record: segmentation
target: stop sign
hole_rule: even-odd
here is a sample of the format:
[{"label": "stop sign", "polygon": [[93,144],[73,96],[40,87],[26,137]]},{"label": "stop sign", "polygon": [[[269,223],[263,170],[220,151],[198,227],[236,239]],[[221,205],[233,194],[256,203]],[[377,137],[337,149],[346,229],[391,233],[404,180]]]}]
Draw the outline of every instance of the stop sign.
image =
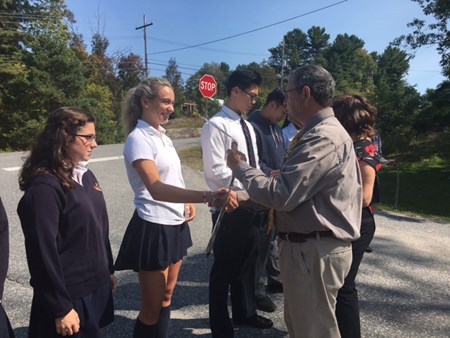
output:
[{"label": "stop sign", "polygon": [[199,89],[202,95],[207,98],[212,98],[217,92],[217,83],[213,76],[208,74],[205,74],[200,78],[199,83]]}]

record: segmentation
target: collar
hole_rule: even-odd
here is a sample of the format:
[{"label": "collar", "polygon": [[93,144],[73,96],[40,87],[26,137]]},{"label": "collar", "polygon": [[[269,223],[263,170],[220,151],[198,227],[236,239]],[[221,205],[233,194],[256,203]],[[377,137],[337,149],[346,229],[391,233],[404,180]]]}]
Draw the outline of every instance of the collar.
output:
[{"label": "collar", "polygon": [[81,161],[77,163],[72,172],[72,179],[78,183],[78,184],[83,185],[82,183],[82,179],[83,175],[87,172],[88,168],[87,169],[88,163],[88,161]]},{"label": "collar", "polygon": [[157,129],[152,126],[145,121],[140,119],[139,118],[136,127],[142,128],[143,129],[147,132],[152,135],[158,135],[162,137],[165,134],[166,130],[161,126]]},{"label": "collar", "polygon": [[312,117],[310,119],[304,126],[304,127],[300,129],[302,134],[305,134],[314,127],[326,119],[335,116],[334,113],[333,109],[331,107],[327,107],[319,111]]},{"label": "collar", "polygon": [[[223,111],[225,115],[227,115],[230,119],[235,120],[239,120],[241,119],[241,115],[238,114],[232,110],[232,109],[225,105],[223,105],[221,110]],[[242,117],[244,117],[243,115]]]},{"label": "collar", "polygon": [[261,114],[261,110],[256,110],[252,112],[249,118],[249,122],[250,121],[260,122],[262,124],[269,126],[274,124],[272,123]]}]

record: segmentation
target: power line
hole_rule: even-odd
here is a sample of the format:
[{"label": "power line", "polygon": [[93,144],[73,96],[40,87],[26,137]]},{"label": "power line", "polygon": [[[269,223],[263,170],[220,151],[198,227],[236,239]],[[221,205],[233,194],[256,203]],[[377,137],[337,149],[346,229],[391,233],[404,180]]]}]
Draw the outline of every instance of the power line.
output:
[{"label": "power line", "polygon": [[241,33],[236,34],[222,38],[198,44],[188,46],[175,49],[157,52],[149,53],[153,55],[168,53],[183,50],[194,48],[226,40],[241,36],[265,29],[271,27],[302,17],[318,12],[343,3],[349,0],[343,0],[338,2],[337,2],[306,13],[301,14],[291,18],[287,19],[258,28],[248,31]]}]

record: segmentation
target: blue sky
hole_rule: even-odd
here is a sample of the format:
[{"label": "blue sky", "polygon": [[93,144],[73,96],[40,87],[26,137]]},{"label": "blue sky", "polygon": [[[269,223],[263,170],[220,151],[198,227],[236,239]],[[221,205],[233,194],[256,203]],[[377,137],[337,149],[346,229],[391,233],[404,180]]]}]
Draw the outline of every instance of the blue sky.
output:
[{"label": "blue sky", "polygon": [[[365,49],[369,52],[375,51],[381,53],[393,39],[410,31],[406,24],[414,18],[425,18],[418,4],[410,0],[378,0],[374,1],[360,0],[318,0],[314,1],[288,0],[279,1],[269,0],[250,1],[236,0],[154,0],[150,1],[140,0],[66,0],[68,7],[74,14],[77,21],[74,29],[83,35],[89,51],[92,33],[100,32],[109,39],[110,45],[107,52],[110,56],[116,52],[140,54],[144,60],[145,52],[143,30],[134,29],[143,24],[143,16],[154,25],[147,27],[147,47],[150,75],[155,76],[163,76],[169,58],[174,57],[185,79],[196,72],[204,63],[227,62],[233,70],[237,65],[267,60],[271,54],[267,50],[278,45],[286,33],[296,28],[306,31],[313,26],[323,27],[331,37],[330,42],[339,34],[353,34],[365,41]],[[422,47],[410,63],[410,71],[407,77],[408,83],[416,86],[417,90],[422,93],[428,88],[434,88],[444,80],[439,63],[440,57],[434,48]],[[168,52],[182,47],[199,44],[247,32],[283,21],[285,22],[244,35],[200,47]]]}]

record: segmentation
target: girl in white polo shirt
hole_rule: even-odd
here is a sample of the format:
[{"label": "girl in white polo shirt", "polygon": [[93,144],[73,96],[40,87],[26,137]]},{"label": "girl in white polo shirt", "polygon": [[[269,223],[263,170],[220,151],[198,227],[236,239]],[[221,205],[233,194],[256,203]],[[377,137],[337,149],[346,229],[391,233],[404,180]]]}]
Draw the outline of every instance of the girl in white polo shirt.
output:
[{"label": "girl in white polo shirt", "polygon": [[[218,197],[217,193],[184,189],[185,185],[182,177],[180,160],[170,138],[165,135],[165,129],[161,126],[168,123],[169,117],[174,111],[174,92],[169,82],[160,78],[151,77],[143,81],[137,86],[129,91],[124,106],[124,120],[128,135],[124,149],[124,157],[128,178],[134,193],[134,201],[136,209],[125,233],[115,265],[115,270],[133,270],[138,272],[141,292],[141,307],[134,329],[133,337],[168,337],[171,300],[181,266],[183,257],[187,254],[187,250],[192,244],[188,222],[194,218],[196,214],[194,204],[184,204],[185,202],[198,203],[210,203]],[[228,209],[238,202],[232,193]],[[188,211],[188,218],[184,217],[185,207]]]}]

